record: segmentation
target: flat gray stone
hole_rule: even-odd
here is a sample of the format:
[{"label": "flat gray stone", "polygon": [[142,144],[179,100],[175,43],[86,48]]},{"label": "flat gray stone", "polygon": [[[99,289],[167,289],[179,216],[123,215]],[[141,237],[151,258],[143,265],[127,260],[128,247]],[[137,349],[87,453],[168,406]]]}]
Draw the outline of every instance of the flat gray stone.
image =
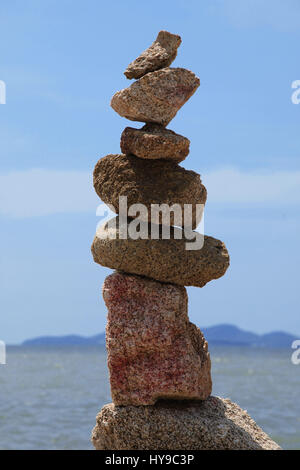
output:
[{"label": "flat gray stone", "polygon": [[[224,275],[229,265],[229,255],[225,246],[221,241],[209,236],[204,236],[204,244],[201,249],[191,250],[186,250],[186,244],[188,240],[184,238],[183,229],[170,227],[170,239],[163,238],[160,231],[158,239],[151,239],[149,233],[149,239],[134,239],[129,236],[125,239],[121,238],[128,228],[128,223],[122,222],[116,217],[98,229],[92,245],[92,253],[95,261],[103,266],[129,273],[148,277],[161,282],[173,283],[178,285],[202,287],[210,281],[219,278]],[[183,238],[175,238],[175,235]],[[161,226],[157,226],[161,231]]]}]

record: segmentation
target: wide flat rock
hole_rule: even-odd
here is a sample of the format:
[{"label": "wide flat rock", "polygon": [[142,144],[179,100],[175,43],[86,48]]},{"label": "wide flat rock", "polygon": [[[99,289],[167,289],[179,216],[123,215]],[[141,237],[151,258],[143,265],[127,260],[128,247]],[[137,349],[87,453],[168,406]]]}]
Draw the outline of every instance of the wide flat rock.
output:
[{"label": "wide flat rock", "polygon": [[178,134],[157,124],[147,124],[140,129],[135,129],[127,126],[122,133],[120,145],[122,153],[127,154],[132,154],[143,159],[165,159],[180,162],[185,159],[189,152],[189,147],[190,143],[189,139]]},{"label": "wide flat rock", "polygon": [[158,33],[158,36],[151,46],[141,53],[139,57],[129,64],[124,74],[129,79],[136,78],[136,79],[141,77],[149,72],[155,71],[162,68],[167,67],[173,62],[177,54],[177,50],[181,43],[181,37],[163,30]]},{"label": "wide flat rock", "polygon": [[[128,208],[134,204],[143,204],[146,208],[145,214],[140,212],[140,220],[151,221],[151,204],[166,204],[170,206],[177,203],[181,220],[175,219],[174,213],[170,211],[170,225],[189,226],[196,228],[200,221],[204,208],[196,205],[205,204],[207,196],[206,188],[202,185],[200,175],[193,171],[186,170],[173,162],[165,160],[158,160],[150,161],[141,159],[133,155],[109,155],[99,160],[95,167],[93,177],[94,187],[96,192],[102,201],[113,206],[115,212],[119,214],[119,196],[126,196]],[[187,211],[184,220],[184,204],[190,204],[190,217]],[[159,218],[153,222],[162,223],[162,215],[157,214]]]},{"label": "wide flat rock", "polygon": [[180,68],[166,68],[151,72],[136,81],[129,87],[118,92],[112,97],[111,104],[112,108],[121,116],[134,121],[139,121],[149,123],[157,123],[166,126],[175,116],[178,111],[196,91],[200,84],[199,78],[192,72],[186,69]]},{"label": "wide flat rock", "polygon": [[97,416],[96,425],[92,434],[92,442],[97,450],[280,450],[279,446],[264,432],[246,412],[237,405],[229,400],[210,396],[207,400],[195,403],[191,402],[180,402],[162,401],[153,406],[116,406],[112,404],[105,405]]},{"label": "wide flat rock", "polygon": [[[193,286],[202,287],[210,281],[219,278],[224,275],[229,265],[229,255],[224,243],[212,237],[204,236],[204,242],[202,247],[198,249],[198,234],[194,242],[185,237],[184,231],[179,228],[169,227],[170,233],[170,239],[166,238],[161,226],[157,226],[159,231],[157,240],[150,237],[153,227],[149,227],[148,238],[133,238],[130,225],[136,221],[120,221],[118,216],[103,225],[98,229],[92,245],[92,253],[95,261],[103,266],[133,274],[141,275],[162,282],[172,283],[183,286]],[[189,243],[194,243],[196,249],[187,249]],[[143,235],[145,227],[141,228]],[[147,229],[149,224],[145,224]],[[152,233],[157,233],[154,229]]]},{"label": "wide flat rock", "polygon": [[187,310],[188,299],[185,287],[162,283],[138,276],[115,272],[106,278],[103,287],[103,297],[108,310],[106,333],[106,345],[108,356],[108,365],[110,373],[111,394],[114,403],[120,405],[152,405],[160,398],[203,400],[210,395],[212,387],[210,370],[211,364],[207,343],[198,327],[189,322]]}]

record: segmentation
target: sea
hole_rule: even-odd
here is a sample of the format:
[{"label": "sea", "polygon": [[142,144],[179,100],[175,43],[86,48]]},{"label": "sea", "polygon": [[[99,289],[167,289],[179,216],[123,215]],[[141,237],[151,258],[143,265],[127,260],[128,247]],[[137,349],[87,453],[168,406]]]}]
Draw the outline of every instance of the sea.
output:
[{"label": "sea", "polygon": [[[37,450],[92,449],[90,438],[96,415],[104,404],[111,402],[105,349],[100,346],[91,348],[85,347],[74,348],[16,347],[8,348],[6,365],[0,365],[0,450],[33,449]],[[261,349],[245,347],[213,346],[210,348],[212,361],[213,395],[229,398],[237,403],[284,449],[300,449],[300,365],[293,364],[291,360],[292,349]]]}]

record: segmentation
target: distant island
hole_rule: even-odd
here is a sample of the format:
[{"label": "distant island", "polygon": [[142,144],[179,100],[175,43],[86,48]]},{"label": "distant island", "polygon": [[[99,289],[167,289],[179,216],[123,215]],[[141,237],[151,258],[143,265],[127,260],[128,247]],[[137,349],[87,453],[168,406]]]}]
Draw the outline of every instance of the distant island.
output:
[{"label": "distant island", "polygon": [[[218,325],[201,329],[206,339],[209,343],[214,345],[235,346],[260,347],[265,348],[290,348],[292,343],[296,339],[300,339],[300,335],[297,337],[281,331],[277,331],[261,335],[243,330],[233,325],[227,324]],[[105,333],[101,333],[97,335],[89,337],[85,337],[77,335],[59,336],[43,336],[27,340],[22,343],[22,346],[101,346],[105,346]]]}]

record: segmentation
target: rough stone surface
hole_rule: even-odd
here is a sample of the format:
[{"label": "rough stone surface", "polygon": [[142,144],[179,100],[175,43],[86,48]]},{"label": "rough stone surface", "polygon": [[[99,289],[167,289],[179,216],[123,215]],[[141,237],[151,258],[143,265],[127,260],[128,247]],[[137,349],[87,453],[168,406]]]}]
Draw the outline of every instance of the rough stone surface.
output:
[{"label": "rough stone surface", "polygon": [[178,402],[162,401],[153,406],[128,406],[122,407],[111,404],[105,405],[97,416],[96,425],[92,434],[92,442],[97,450],[280,450],[279,446],[261,429],[249,415],[236,404],[227,399],[215,397],[210,397],[202,402]]},{"label": "rough stone surface", "polygon": [[[172,283],[183,286],[195,286],[202,287],[211,280],[219,278],[224,275],[229,265],[229,255],[225,246],[221,241],[208,236],[204,236],[204,243],[202,249],[186,250],[188,241],[184,237],[184,232],[181,228],[170,227],[170,239],[163,238],[160,231],[158,239],[151,239],[150,230],[148,239],[136,239],[130,238],[129,233],[127,239],[122,239],[127,230],[129,221],[125,222],[119,221],[119,217],[115,217],[98,229],[92,245],[92,252],[95,262],[107,267],[133,274],[145,276],[159,281]],[[181,239],[173,238],[181,236]],[[162,225],[157,227],[161,229]]]},{"label": "rough stone surface", "polygon": [[132,154],[140,158],[147,159],[163,159],[172,160],[176,162],[180,162],[184,160],[188,154],[190,142],[187,138],[177,134],[176,133],[157,124],[147,124],[141,129],[136,129],[129,127],[125,128],[121,136],[121,151],[125,154]]},{"label": "rough stone surface", "polygon": [[156,39],[150,47],[140,54],[140,56],[131,63],[129,65],[124,73],[128,79],[136,78],[136,79],[141,77],[149,72],[155,71],[162,68],[167,67],[173,62],[177,54],[177,50],[181,43],[181,39],[180,36],[172,34],[167,31],[160,31]]},{"label": "rough stone surface", "polygon": [[200,85],[200,80],[191,71],[181,68],[165,68],[154,72],[151,72],[134,82],[131,86],[116,93],[111,100],[111,106],[121,116],[134,121],[149,122],[161,124],[165,126],[173,119],[177,112],[193,94]]},{"label": "rough stone surface", "polygon": [[[94,169],[94,189],[102,201],[113,206],[116,213],[119,213],[119,196],[127,196],[128,208],[135,203],[144,204],[147,208],[146,214],[140,213],[140,220],[151,221],[151,204],[169,204],[167,205],[179,204],[179,210],[182,220],[175,220],[173,211],[170,215],[170,225],[197,227],[202,215],[202,211],[197,209],[197,204],[205,204],[207,196],[206,188],[201,183],[200,175],[193,171],[188,171],[173,162],[163,160],[147,161],[134,156],[135,155],[109,155],[99,160]],[[184,204],[191,204],[192,213],[184,224]],[[162,213],[159,218],[153,222],[162,223]]]},{"label": "rough stone surface", "polygon": [[103,297],[108,309],[108,314],[106,332],[106,343],[110,375],[111,393],[113,401],[116,405],[152,405],[160,398],[205,400],[211,393],[212,385],[210,372],[211,366],[207,343],[199,329],[194,324],[189,323],[187,311],[187,296],[186,289],[172,284],[165,284],[142,277],[119,273],[114,273],[106,278],[103,287]]}]

